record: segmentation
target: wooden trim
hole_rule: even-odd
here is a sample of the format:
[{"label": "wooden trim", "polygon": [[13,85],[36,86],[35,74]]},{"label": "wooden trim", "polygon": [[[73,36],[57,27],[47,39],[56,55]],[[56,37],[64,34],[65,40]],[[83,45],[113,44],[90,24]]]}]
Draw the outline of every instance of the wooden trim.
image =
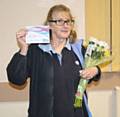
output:
[{"label": "wooden trim", "polygon": [[[1,83],[0,84],[0,102],[11,101],[27,101],[29,98],[29,80],[25,85],[21,86],[17,86],[13,84],[5,82]],[[95,82],[88,86],[88,91],[95,90],[109,90],[115,88],[116,86],[120,86],[120,72],[104,72],[103,74],[102,72],[101,80],[99,82],[95,83]]]},{"label": "wooden trim", "polygon": [[100,81],[96,83],[94,82],[88,86],[88,89],[91,90],[109,90],[113,89],[117,86],[119,86],[120,88],[120,72],[103,72],[101,76],[101,80]]},{"label": "wooden trim", "polygon": [[23,101],[28,100],[29,95],[28,92],[29,86],[29,82],[24,85],[20,86],[17,86],[13,84],[5,82],[1,83],[0,84],[0,102],[9,101]]}]

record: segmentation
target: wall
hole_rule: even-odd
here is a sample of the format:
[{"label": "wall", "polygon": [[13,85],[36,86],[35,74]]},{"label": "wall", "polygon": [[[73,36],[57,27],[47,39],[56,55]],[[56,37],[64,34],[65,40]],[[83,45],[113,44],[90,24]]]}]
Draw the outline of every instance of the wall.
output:
[{"label": "wall", "polygon": [[[115,90],[117,89],[109,90],[99,90],[89,91],[88,95],[89,97],[89,106],[92,113],[93,117],[120,117],[120,104],[119,106],[120,102],[120,87],[119,89]],[[27,117],[28,105],[29,104],[27,100],[23,101],[12,101],[4,102],[0,102],[0,116],[3,117]]]},{"label": "wall", "polygon": [[3,117],[27,117],[27,111],[28,105],[28,101],[18,101],[14,102],[0,102],[0,116]]},{"label": "wall", "polygon": [[[88,87],[88,95],[89,99],[88,102],[91,110],[93,114],[93,117],[120,117],[120,96],[120,72],[106,72],[102,74],[101,79],[99,82],[95,83],[94,82],[90,85]],[[29,79],[27,83],[27,84],[24,85],[20,87],[16,86],[17,85],[10,84],[6,82],[1,84],[0,87],[0,116],[5,117],[21,117],[20,113],[22,113],[22,117],[27,117],[28,102],[29,98]],[[9,116],[10,115],[12,116]]]},{"label": "wall", "polygon": [[113,56],[112,69],[114,71],[120,71],[120,0],[112,0],[112,52]]},{"label": "wall", "polygon": [[85,19],[86,35],[87,39],[91,36],[93,36],[101,40],[103,40],[107,42],[110,46],[110,48],[112,56],[112,62],[111,64],[107,66],[102,69],[104,71],[120,71],[120,53],[119,55],[120,45],[119,47],[120,43],[120,0],[86,0],[85,3]]}]

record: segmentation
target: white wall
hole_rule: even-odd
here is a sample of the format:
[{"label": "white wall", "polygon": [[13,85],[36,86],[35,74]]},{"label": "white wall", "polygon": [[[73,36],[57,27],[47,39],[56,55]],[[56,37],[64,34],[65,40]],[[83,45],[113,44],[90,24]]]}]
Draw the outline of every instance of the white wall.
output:
[{"label": "white wall", "polygon": [[[89,97],[89,105],[91,112],[92,110],[93,117],[120,117],[120,88],[115,89],[111,90],[103,90],[89,91],[88,95]],[[27,117],[28,101],[22,101],[20,102],[0,102],[0,117]]]},{"label": "white wall", "polygon": [[114,98],[115,98],[113,94],[113,91],[111,90],[100,90],[96,91],[93,91],[89,92],[89,96],[88,94],[89,99],[89,103],[90,109],[93,115],[93,117],[116,117],[115,114],[114,110],[115,108],[115,102]]},{"label": "white wall", "polygon": [[15,38],[15,34],[18,29],[23,27],[27,25],[38,25],[43,24],[44,21],[49,8],[55,4],[61,3],[69,6],[71,9],[73,13],[73,15],[76,19],[76,26],[78,33],[78,37],[84,37],[85,33],[84,12],[84,0],[0,0],[0,42],[0,56],[1,54],[0,61],[0,82],[6,82],[7,80],[6,71],[6,67],[12,56],[14,52],[16,52],[18,49]]},{"label": "white wall", "polygon": [[27,117],[28,106],[28,102],[26,101],[22,101],[24,102],[0,102],[0,117]]},{"label": "white wall", "polygon": [[114,91],[115,99],[115,111],[116,109],[115,114],[116,117],[120,117],[120,87],[116,86],[118,87],[115,87]]}]

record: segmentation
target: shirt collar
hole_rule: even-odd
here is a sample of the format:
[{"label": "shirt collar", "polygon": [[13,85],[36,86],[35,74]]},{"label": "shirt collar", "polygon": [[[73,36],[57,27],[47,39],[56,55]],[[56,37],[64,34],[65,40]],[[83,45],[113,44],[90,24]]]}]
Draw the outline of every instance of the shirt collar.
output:
[{"label": "shirt collar", "polygon": [[[44,44],[40,44],[37,46],[45,52],[50,53],[51,53],[51,51],[54,53],[56,53],[54,49],[52,48],[51,44],[46,44],[42,45]],[[71,50],[71,46],[69,40],[69,38],[66,43],[65,48],[68,48],[66,49]]]}]

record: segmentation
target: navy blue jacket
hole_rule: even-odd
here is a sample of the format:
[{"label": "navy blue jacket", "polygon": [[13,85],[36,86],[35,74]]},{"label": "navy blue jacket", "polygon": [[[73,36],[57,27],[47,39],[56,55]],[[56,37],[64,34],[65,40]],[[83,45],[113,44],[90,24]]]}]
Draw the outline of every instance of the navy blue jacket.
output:
[{"label": "navy blue jacket", "polygon": [[[30,45],[29,48],[27,56],[21,56],[18,51],[13,57],[9,64],[8,63],[7,70],[8,80],[13,83],[19,85],[23,85],[26,81],[29,76],[30,78],[30,96],[28,115],[30,117],[53,117],[53,99],[54,101],[53,90],[54,86],[53,84],[54,78],[53,74],[54,75],[53,71],[54,71],[52,56],[48,53],[39,48],[37,44],[33,45]],[[80,41],[80,43],[73,45],[72,46],[73,49],[78,58],[81,58],[80,55],[77,55],[77,51],[75,51],[76,46],[77,48],[80,47],[80,51],[78,51],[78,53],[83,55],[82,52],[83,52],[82,47],[77,45],[81,44],[79,45],[83,44]],[[94,78],[91,80],[99,80],[100,78],[100,71],[99,74]],[[81,64],[84,61],[80,60]],[[80,52],[82,53],[79,53]]]}]

